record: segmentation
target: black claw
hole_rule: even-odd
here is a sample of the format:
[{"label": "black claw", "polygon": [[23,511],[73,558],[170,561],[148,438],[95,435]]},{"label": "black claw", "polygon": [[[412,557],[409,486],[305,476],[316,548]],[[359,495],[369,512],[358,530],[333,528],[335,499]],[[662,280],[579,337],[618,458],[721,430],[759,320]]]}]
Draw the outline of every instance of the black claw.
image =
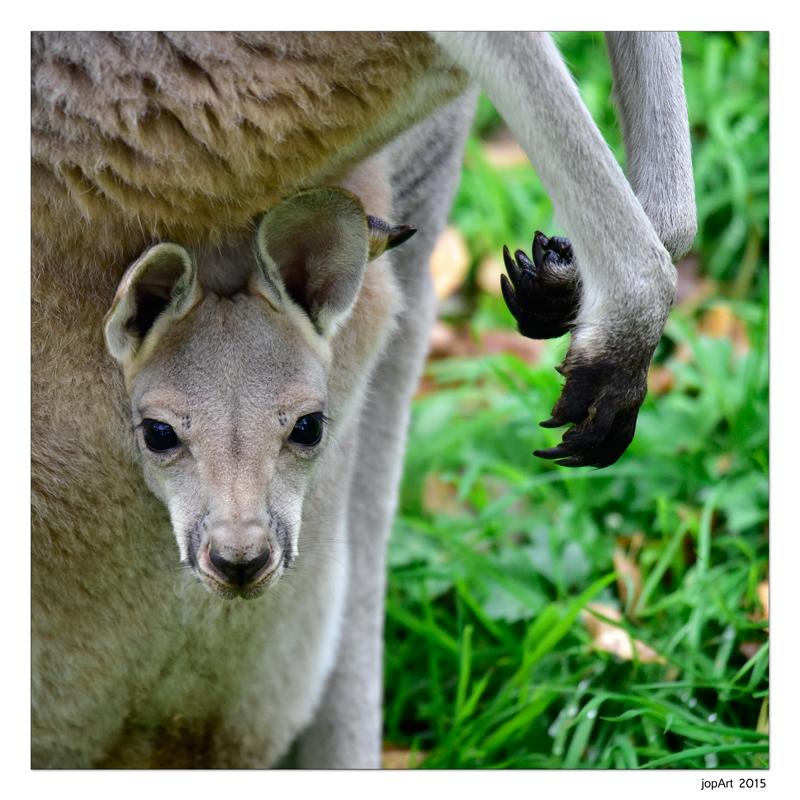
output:
[{"label": "black claw", "polygon": [[512,258],[508,249],[505,245],[503,251],[505,265],[511,282],[515,288],[519,284],[521,276],[521,272]]},{"label": "black claw", "polygon": [[556,428],[568,424],[568,421],[563,421],[554,417],[550,419],[539,423],[540,427],[549,428]]},{"label": "black claw", "polygon": [[584,455],[576,455],[571,457],[556,461],[555,463],[559,466],[566,467],[572,467],[593,466]]},{"label": "black claw", "polygon": [[561,443],[554,448],[538,451],[535,455],[550,459],[561,458],[556,463],[560,466],[570,467],[589,466],[600,468],[614,464],[625,451],[633,439],[639,409],[646,394],[646,374],[652,350],[628,350],[613,357],[588,363],[576,363],[570,351],[565,362],[567,378],[560,397],[552,412],[552,418],[540,424],[547,428],[557,427],[559,423],[572,425],[564,434]]},{"label": "black claw", "polygon": [[515,318],[518,318],[523,312],[518,303],[510,281],[505,275],[501,275],[501,290],[507,306]]},{"label": "black claw", "polygon": [[515,255],[516,259],[521,268],[528,271],[535,272],[536,265],[540,262],[532,263],[527,257],[525,253],[521,250],[516,250]]},{"label": "black claw", "polygon": [[558,445],[551,448],[533,451],[535,456],[545,459],[556,459],[574,455],[573,454],[573,449],[568,445],[563,442]]},{"label": "black claw", "polygon": [[405,225],[391,228],[388,233],[388,242],[386,248],[388,250],[398,246],[402,244],[412,237],[417,232],[417,228],[412,225]]},{"label": "black claw", "polygon": [[[543,259],[544,251],[541,238],[543,238],[541,233],[537,231],[532,243],[532,257],[533,261],[536,265],[541,266]],[[519,254],[522,251],[518,251]]]}]

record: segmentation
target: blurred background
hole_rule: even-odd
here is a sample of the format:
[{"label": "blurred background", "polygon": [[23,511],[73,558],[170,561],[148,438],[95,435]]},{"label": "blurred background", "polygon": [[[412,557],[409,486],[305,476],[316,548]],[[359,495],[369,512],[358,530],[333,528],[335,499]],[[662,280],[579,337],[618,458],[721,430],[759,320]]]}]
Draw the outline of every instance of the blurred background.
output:
[{"label": "blurred background", "polygon": [[[529,253],[534,230],[564,235],[553,220],[552,206],[529,162],[486,97],[481,97],[450,224],[431,263],[442,312],[431,341],[431,357],[414,406],[399,509],[391,542],[386,634],[384,766],[434,768],[762,768],[768,766],[768,455],[769,49],[768,33],[681,33],[698,211],[698,233],[691,253],[679,266],[678,301],[656,353],[635,439],[619,463],[602,470],[561,468],[532,456],[532,450],[556,445],[564,431],[542,429],[563,383],[554,369],[566,353],[568,338],[539,343],[520,337],[499,292],[503,245]],[[624,152],[610,96],[611,78],[603,37],[592,33],[554,34],[595,121],[624,169]]]}]

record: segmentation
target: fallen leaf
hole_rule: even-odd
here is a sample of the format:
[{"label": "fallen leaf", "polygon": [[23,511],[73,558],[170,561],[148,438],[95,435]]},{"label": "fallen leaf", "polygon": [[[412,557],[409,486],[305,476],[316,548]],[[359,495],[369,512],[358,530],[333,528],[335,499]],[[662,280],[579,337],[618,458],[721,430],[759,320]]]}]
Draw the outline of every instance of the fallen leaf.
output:
[{"label": "fallen leaf", "polygon": [[427,753],[396,748],[387,748],[385,747],[382,754],[382,769],[410,769],[419,766],[427,755]]},{"label": "fallen leaf", "polygon": [[[621,533],[616,534],[614,538],[615,546],[625,548],[629,548],[628,558],[635,561],[638,553],[645,545],[649,545],[661,540],[656,540],[645,536],[641,531],[635,531],[631,534]],[[614,512],[610,516],[615,521],[613,516]],[[620,524],[625,520],[620,520]],[[609,524],[607,519],[606,525]]]},{"label": "fallen leaf", "polygon": [[735,352],[739,354],[746,353],[750,347],[744,323],[735,316],[729,305],[722,303],[718,303],[703,315],[698,324],[698,329],[700,333],[716,338],[726,337],[732,340]]},{"label": "fallen leaf", "polygon": [[[757,593],[761,609],[756,608],[754,612],[748,615],[751,621],[760,622],[768,622],[769,618],[769,580],[758,583]],[[748,659],[753,658],[765,643],[757,641],[745,641],[739,645],[738,650]],[[764,631],[769,633],[769,627],[765,625]]]},{"label": "fallen leaf", "polygon": [[470,333],[469,328],[465,326],[457,328],[437,320],[431,331],[429,350],[429,358],[434,359],[472,355],[477,355],[479,351]]},{"label": "fallen leaf", "polygon": [[[758,596],[758,601],[762,608],[756,607],[751,614],[748,614],[748,618],[753,622],[769,622],[769,581],[761,581],[756,588],[756,593]],[[769,633],[769,629],[765,624],[764,630]]]},{"label": "fallen leaf", "polygon": [[648,373],[648,391],[654,395],[662,395],[671,391],[674,385],[675,377],[673,372],[667,367],[659,365],[652,366]]},{"label": "fallen leaf", "polygon": [[481,337],[481,350],[485,353],[512,352],[528,363],[537,363],[545,346],[545,342],[527,338],[518,333],[505,331],[487,331]]},{"label": "fallen leaf", "polygon": [[467,247],[463,237],[456,228],[449,226],[443,231],[438,240],[430,259],[430,267],[436,294],[440,300],[445,299],[463,284],[469,267],[469,256]]},{"label": "fallen leaf", "polygon": [[454,483],[445,480],[437,473],[432,472],[428,474],[424,481],[422,502],[425,509],[431,512],[449,515],[455,515],[462,510],[457,499],[457,488]]},{"label": "fallen leaf", "polygon": [[[761,581],[757,587],[757,593],[761,609],[757,609],[748,617],[755,622],[769,622],[769,581]],[[764,629],[767,633],[770,629],[765,624]]]},{"label": "fallen leaf", "polygon": [[[638,656],[638,660],[642,663],[666,663],[666,659],[658,654],[654,650],[638,640],[632,640],[628,633],[622,629],[596,617],[587,610],[583,610],[581,614],[585,627],[592,637],[594,646],[599,650],[611,653],[624,660],[634,661],[634,643]],[[622,615],[620,611],[614,607],[606,604],[593,603],[588,605],[587,609],[593,610],[612,620],[621,621]]]},{"label": "fallen leaf", "polygon": [[476,277],[477,284],[482,290],[492,294],[501,294],[501,275],[505,274],[505,270],[502,263],[499,259],[492,256],[487,256],[479,265]]},{"label": "fallen leaf", "polygon": [[740,644],[738,648],[739,652],[747,658],[748,660],[755,656],[762,646],[763,642],[746,641]]},{"label": "fallen leaf", "polygon": [[634,561],[626,555],[622,549],[616,548],[613,554],[614,571],[618,573],[617,583],[618,593],[622,604],[627,607],[629,603],[628,596],[628,592],[629,582],[625,580],[625,577],[629,578],[633,588],[633,597],[630,607],[635,608],[640,595],[642,586],[641,573],[640,569]]},{"label": "fallen leaf", "polygon": [[769,620],[769,581],[763,581],[758,585],[757,590],[759,600],[763,608],[763,620]]}]

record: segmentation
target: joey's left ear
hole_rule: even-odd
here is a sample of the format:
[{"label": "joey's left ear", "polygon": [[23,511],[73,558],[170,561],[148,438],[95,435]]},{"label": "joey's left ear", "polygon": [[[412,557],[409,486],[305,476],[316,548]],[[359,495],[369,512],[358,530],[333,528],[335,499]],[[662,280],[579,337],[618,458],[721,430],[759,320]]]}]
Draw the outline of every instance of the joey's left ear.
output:
[{"label": "joey's left ear", "polygon": [[285,307],[286,302],[293,302],[305,312],[320,335],[327,336],[333,331],[336,322],[351,309],[360,288],[367,262],[411,235],[409,227],[391,228],[375,218],[367,216],[359,199],[343,189],[328,188],[305,191],[283,201],[260,218],[255,235],[255,252],[258,265],[254,288],[278,307]]}]

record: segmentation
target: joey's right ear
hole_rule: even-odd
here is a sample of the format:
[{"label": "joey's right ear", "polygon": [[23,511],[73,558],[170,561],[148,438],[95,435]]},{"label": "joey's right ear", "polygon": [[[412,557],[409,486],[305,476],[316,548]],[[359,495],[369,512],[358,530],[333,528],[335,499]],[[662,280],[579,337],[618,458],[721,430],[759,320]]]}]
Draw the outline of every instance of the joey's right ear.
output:
[{"label": "joey's right ear", "polygon": [[128,365],[136,356],[145,340],[156,325],[168,317],[174,321],[183,317],[202,297],[202,290],[197,281],[197,269],[193,256],[179,244],[163,243],[149,248],[127,269],[120,283],[111,308],[105,318],[104,327],[106,342],[111,355],[124,366]]},{"label": "joey's right ear", "polygon": [[369,227],[366,214],[360,201],[349,192],[335,187],[304,191],[281,202],[261,217],[257,226],[254,243],[258,267],[253,288],[278,307],[288,311],[293,307],[299,307],[321,336],[328,337],[337,323],[351,308],[360,288],[369,255]]}]

